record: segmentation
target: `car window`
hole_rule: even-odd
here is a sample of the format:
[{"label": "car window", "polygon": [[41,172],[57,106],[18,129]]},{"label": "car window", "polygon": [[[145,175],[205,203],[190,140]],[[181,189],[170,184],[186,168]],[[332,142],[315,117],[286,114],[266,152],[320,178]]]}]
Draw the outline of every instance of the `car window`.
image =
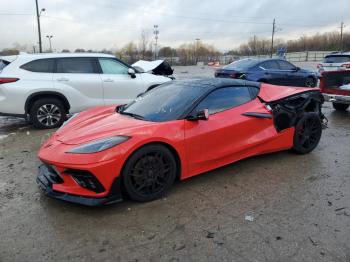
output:
[{"label": "car window", "polygon": [[203,94],[204,90],[201,85],[189,85],[184,82],[170,81],[155,88],[141,95],[128,105],[127,105],[122,113],[140,115],[145,121],[161,122],[175,120],[182,116],[192,105],[194,101]]},{"label": "car window", "polygon": [[196,108],[195,113],[201,110],[208,109],[210,114],[214,114],[240,105],[252,100],[250,92],[248,87],[226,87],[215,90],[202,100]]},{"label": "car window", "polygon": [[281,70],[294,70],[295,68],[295,66],[290,63],[289,62],[280,60],[281,61],[277,61],[277,62],[279,65]]},{"label": "car window", "polygon": [[52,59],[38,59],[25,64],[19,67],[22,69],[32,72],[51,73],[54,71],[54,60]]},{"label": "car window", "polygon": [[0,70],[1,72],[3,68],[4,68],[9,64],[11,63],[5,60],[1,60],[0,58]]},{"label": "car window", "polygon": [[331,56],[328,56],[324,58],[324,63],[343,63],[350,62],[350,56],[346,56],[335,55]]},{"label": "car window", "polygon": [[57,73],[85,73],[83,74],[95,73],[94,66],[94,60],[91,58],[82,58],[74,57],[72,58],[63,58],[57,59]]},{"label": "car window", "polygon": [[230,70],[246,70],[256,65],[259,61],[255,59],[243,59],[234,62],[228,65],[223,67],[223,69]]},{"label": "car window", "polygon": [[258,66],[261,68],[267,70],[279,70],[279,67],[276,61],[274,60],[269,60],[264,62],[263,62]]},{"label": "car window", "polygon": [[128,74],[128,67],[127,67],[121,63],[114,59],[106,58],[99,58],[99,61],[103,74]]}]

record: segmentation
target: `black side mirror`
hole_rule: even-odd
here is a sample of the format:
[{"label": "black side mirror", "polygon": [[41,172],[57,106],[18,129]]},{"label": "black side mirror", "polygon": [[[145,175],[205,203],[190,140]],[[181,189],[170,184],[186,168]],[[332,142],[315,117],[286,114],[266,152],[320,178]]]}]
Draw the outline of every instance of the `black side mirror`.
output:
[{"label": "black side mirror", "polygon": [[128,70],[128,74],[132,77],[130,78],[136,78],[136,73],[134,69],[133,68],[129,68]]},{"label": "black side mirror", "polygon": [[298,71],[300,70],[300,67],[294,67],[296,68],[293,70]]},{"label": "black side mirror", "polygon": [[197,116],[191,116],[187,117],[187,120],[194,121],[203,120],[207,121],[209,118],[209,111],[208,109],[204,109],[199,111],[198,111],[196,115]]}]

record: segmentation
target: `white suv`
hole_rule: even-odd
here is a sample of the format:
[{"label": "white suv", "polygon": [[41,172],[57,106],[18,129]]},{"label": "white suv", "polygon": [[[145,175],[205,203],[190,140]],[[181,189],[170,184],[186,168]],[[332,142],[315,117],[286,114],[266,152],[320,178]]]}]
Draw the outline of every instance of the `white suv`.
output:
[{"label": "white suv", "polygon": [[142,73],[111,55],[101,54],[83,53],[67,54],[23,54],[16,56],[0,57],[0,115],[9,115],[29,118],[34,125],[39,128],[54,128],[60,126],[65,120],[67,114],[79,112],[88,108],[101,105],[120,104],[128,103],[138,95],[156,86],[172,80],[168,77],[155,75],[148,73]]},{"label": "white suv", "polygon": [[318,65],[319,72],[321,73],[324,71],[335,71],[350,70],[350,52],[347,52],[343,53],[332,53],[328,55],[324,58],[323,62]]}]

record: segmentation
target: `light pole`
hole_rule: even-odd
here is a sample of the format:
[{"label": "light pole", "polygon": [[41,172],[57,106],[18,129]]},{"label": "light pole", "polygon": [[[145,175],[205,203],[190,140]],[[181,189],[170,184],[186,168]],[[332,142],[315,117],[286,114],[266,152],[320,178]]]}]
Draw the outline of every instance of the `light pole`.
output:
[{"label": "light pole", "polygon": [[155,60],[157,59],[158,55],[158,33],[159,35],[158,25],[154,25],[154,30],[153,32],[155,36]]},{"label": "light pole", "polygon": [[52,47],[51,39],[54,37],[52,35],[48,36],[50,35],[45,36],[48,38],[50,47],[50,52],[52,53],[53,52]]},{"label": "light pole", "polygon": [[45,8],[42,8],[39,13],[39,11],[38,0],[35,0],[36,4],[36,8],[37,20],[38,31],[39,45],[39,52],[42,53],[42,45],[41,34],[40,19],[41,13],[45,11]]}]

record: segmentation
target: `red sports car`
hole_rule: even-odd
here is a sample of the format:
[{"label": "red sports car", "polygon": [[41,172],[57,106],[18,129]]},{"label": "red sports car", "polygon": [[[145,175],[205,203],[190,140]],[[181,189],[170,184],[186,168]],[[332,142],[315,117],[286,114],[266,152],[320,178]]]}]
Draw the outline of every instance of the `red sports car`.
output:
[{"label": "red sports car", "polygon": [[50,197],[91,206],[114,203],[120,201],[125,197],[138,201],[150,201],[163,196],[177,179],[185,179],[251,156],[283,150],[292,149],[300,154],[308,153],[316,147],[321,137],[323,116],[321,109],[323,98],[318,89],[310,88],[284,87],[232,79],[204,79],[200,80],[174,81],[162,85],[143,94],[128,105],[98,107],[81,113],[71,118],[47,141],[43,144],[39,152],[39,157],[43,164],[39,168],[37,182]]}]

